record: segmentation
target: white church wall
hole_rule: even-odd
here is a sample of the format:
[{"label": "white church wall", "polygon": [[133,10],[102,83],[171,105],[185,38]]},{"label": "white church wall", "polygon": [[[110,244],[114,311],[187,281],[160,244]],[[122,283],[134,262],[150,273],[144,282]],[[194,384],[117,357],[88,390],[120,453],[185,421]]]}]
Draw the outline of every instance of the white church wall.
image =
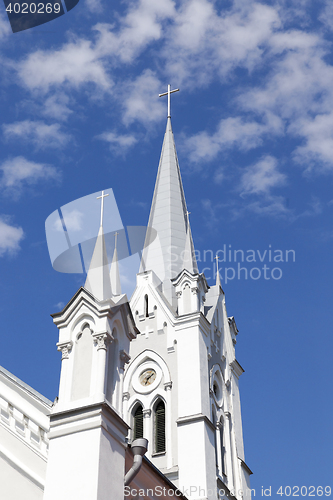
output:
[{"label": "white church wall", "polygon": [[1,498],[8,500],[17,500],[17,498],[24,498],[28,500],[37,500],[43,498],[48,451],[48,440],[46,436],[49,426],[49,419],[48,415],[51,410],[52,403],[4,369],[0,367],[0,484]]}]

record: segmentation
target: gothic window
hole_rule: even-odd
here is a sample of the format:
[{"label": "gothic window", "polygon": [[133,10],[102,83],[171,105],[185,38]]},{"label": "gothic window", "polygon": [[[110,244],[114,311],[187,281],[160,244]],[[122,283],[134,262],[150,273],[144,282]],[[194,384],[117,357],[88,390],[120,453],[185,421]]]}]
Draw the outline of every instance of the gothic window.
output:
[{"label": "gothic window", "polygon": [[148,296],[147,293],[144,297],[144,316],[148,318],[149,317],[148,308]]},{"label": "gothic window", "polygon": [[165,423],[165,405],[162,400],[158,400],[155,406],[154,417],[155,439],[155,453],[161,453],[166,451]]},{"label": "gothic window", "polygon": [[133,427],[133,440],[140,438],[143,438],[143,410],[142,405],[139,404],[136,408],[133,415],[134,424]]}]

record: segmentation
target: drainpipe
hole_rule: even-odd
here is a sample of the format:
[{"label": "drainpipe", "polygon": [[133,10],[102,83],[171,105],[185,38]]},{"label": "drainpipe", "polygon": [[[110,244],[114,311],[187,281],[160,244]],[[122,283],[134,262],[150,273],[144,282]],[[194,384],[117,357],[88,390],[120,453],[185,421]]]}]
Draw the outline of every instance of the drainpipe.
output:
[{"label": "drainpipe", "polygon": [[132,481],[139,471],[141,467],[144,454],[147,452],[148,446],[148,440],[144,438],[140,438],[133,441],[131,447],[134,457],[133,465],[132,466],[125,476],[124,483],[127,487]]}]

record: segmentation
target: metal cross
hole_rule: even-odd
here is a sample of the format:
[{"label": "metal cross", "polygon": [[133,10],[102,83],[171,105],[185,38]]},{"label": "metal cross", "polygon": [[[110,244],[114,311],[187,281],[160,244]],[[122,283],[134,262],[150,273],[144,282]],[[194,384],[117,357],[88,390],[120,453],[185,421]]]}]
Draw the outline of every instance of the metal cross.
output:
[{"label": "metal cross", "polygon": [[186,212],[187,220],[188,228],[189,226],[189,215],[192,213],[187,210]]},{"label": "metal cross", "polygon": [[173,93],[179,91],[179,89],[177,89],[171,90],[171,85],[168,85],[168,91],[164,93],[160,94],[159,93],[159,97],[163,96],[168,95],[168,118],[171,117],[171,93]]},{"label": "metal cross", "polygon": [[108,194],[104,194],[104,191],[102,191],[102,195],[98,197],[97,198],[97,199],[101,199],[101,217],[100,226],[104,225],[103,224],[103,220],[104,204],[104,198],[110,195]]}]

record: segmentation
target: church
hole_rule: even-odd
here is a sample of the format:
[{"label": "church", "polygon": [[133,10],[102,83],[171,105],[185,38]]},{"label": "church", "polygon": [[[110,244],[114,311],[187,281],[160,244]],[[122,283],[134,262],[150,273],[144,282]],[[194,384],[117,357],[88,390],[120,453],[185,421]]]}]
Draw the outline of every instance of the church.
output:
[{"label": "church", "polygon": [[103,205],[105,194],[101,194],[101,222],[85,285],[81,287],[61,312],[51,315],[59,331],[58,349],[62,354],[58,397],[52,402],[0,366],[0,498],[6,500],[108,500],[174,498],[193,500],[251,499],[250,470],[245,461],[242,430],[239,378],[244,371],[234,355],[238,331],[234,318],[227,315],[225,300],[218,271],[215,286],[209,286],[204,275],[198,269],[171,122],[169,85],[167,94],[168,102],[168,117],[141,261],[135,289],[130,300],[121,291],[117,252],[115,247],[112,263],[108,261],[103,228]]}]

